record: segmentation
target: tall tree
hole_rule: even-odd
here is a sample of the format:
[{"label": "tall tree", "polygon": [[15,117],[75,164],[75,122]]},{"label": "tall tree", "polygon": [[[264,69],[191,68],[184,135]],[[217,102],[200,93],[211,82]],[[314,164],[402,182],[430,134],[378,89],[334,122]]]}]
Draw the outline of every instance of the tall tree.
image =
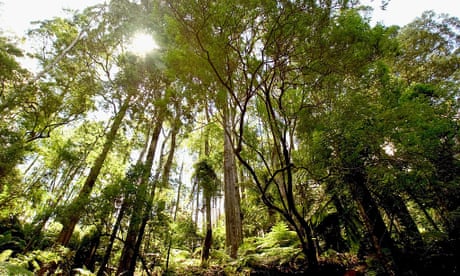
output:
[{"label": "tall tree", "polygon": [[[4,36],[0,31],[0,125],[0,143],[4,145],[0,155],[0,208],[6,211],[13,204],[12,199],[15,193],[21,189],[12,184],[17,182],[18,173],[15,166],[22,161],[28,148],[23,138],[26,126],[29,123],[25,120],[27,116],[23,114],[22,110],[28,109],[28,99],[32,99],[33,90],[24,86],[24,82],[28,76],[28,72],[21,67],[17,59],[23,55],[22,51],[16,47],[13,40]],[[15,124],[7,123],[15,121]]]},{"label": "tall tree", "polygon": [[223,111],[224,148],[223,156],[224,184],[224,193],[225,197],[224,200],[226,235],[226,246],[230,256],[236,258],[238,253],[238,249],[243,239],[242,224],[242,216],[240,204],[240,197],[237,176],[237,170],[233,148],[232,122],[231,109],[224,106]]},{"label": "tall tree", "polygon": [[[169,89],[168,81],[155,66],[156,59],[152,58],[146,62],[153,62],[152,66],[143,67],[146,71],[142,73],[144,83],[139,83],[139,85],[145,93],[152,94],[150,99],[153,104],[149,109],[150,125],[152,129],[149,139],[146,142],[144,150],[146,154],[145,160],[139,160],[138,166],[142,167],[142,173],[136,181],[136,190],[133,208],[125,241],[121,257],[117,269],[118,273],[134,273],[136,262],[146,225],[151,216],[153,201],[155,197],[155,190],[159,181],[158,176],[152,177],[152,171],[154,167],[155,156],[158,155],[157,148],[165,120],[168,118],[169,114],[166,98],[174,97],[172,89]],[[163,173],[169,176],[169,170]],[[175,153],[173,148],[171,154]]]},{"label": "tall tree", "polygon": [[202,188],[203,192],[203,197],[206,216],[205,215],[206,231],[205,238],[203,242],[202,253],[201,258],[202,266],[206,266],[210,255],[210,251],[212,243],[212,237],[211,204],[212,198],[216,196],[220,190],[220,184],[216,174],[210,164],[206,160],[202,160],[195,164],[194,178],[196,183]]},{"label": "tall tree", "polygon": [[[459,166],[458,159],[454,157],[458,152],[458,97],[460,58],[458,54],[460,50],[460,22],[458,18],[441,15],[437,15],[433,12],[425,12],[421,16],[402,28],[396,38],[400,44],[399,54],[391,61],[398,81],[406,85],[400,89],[399,100],[394,106],[396,117],[390,116],[391,120],[396,119],[401,123],[398,127],[399,131],[394,131],[390,137],[395,149],[393,158],[403,161],[399,165],[406,169],[399,177],[406,192],[410,194],[411,199],[415,200],[422,209],[431,208],[437,213],[440,220],[434,221],[426,211],[426,219],[439,224],[437,226],[432,223],[434,228],[444,228],[453,242],[458,244],[458,223],[458,216],[454,214],[458,208],[458,186],[454,184],[459,175]],[[414,187],[407,183],[417,183]]]},{"label": "tall tree", "polygon": [[[117,1],[113,1],[109,6],[103,6],[103,11],[98,14],[97,21],[94,28],[87,32],[87,36],[75,46],[75,50],[81,49],[82,54],[89,59],[88,63],[96,65],[99,70],[94,72],[91,77],[105,84],[104,87],[109,89],[108,93],[114,95],[112,100],[105,95],[100,95],[114,106],[114,116],[103,147],[98,157],[94,162],[79,194],[68,208],[69,217],[63,221],[63,228],[57,240],[60,244],[67,245],[75,227],[82,214],[82,206],[85,206],[95,185],[101,170],[117,136],[118,131],[121,127],[124,119],[130,110],[135,113],[137,108],[133,105],[134,99],[138,103],[142,103],[141,99],[147,99],[150,95],[139,90],[139,86],[143,79],[143,65],[136,57],[129,54],[123,49],[133,27],[140,19],[135,16],[143,13],[139,10],[139,6]],[[128,9],[132,10],[132,14],[125,14],[125,21],[115,21],[113,17]],[[119,71],[114,79],[113,73],[115,66]]]},{"label": "tall tree", "polygon": [[132,78],[129,76],[125,76],[124,80],[129,82],[125,84],[120,85],[126,85],[125,92],[126,90],[126,95],[119,109],[114,117],[109,130],[106,135],[104,144],[100,153],[94,162],[79,194],[69,206],[68,213],[69,215],[63,223],[63,228],[58,237],[57,242],[63,245],[67,245],[72,235],[74,228],[80,219],[84,209],[82,207],[87,205],[87,201],[90,199],[90,195],[96,182],[103,165],[116,138],[118,131],[122,125],[123,120],[131,104],[132,99],[136,96],[138,83],[136,83],[136,79]]}]

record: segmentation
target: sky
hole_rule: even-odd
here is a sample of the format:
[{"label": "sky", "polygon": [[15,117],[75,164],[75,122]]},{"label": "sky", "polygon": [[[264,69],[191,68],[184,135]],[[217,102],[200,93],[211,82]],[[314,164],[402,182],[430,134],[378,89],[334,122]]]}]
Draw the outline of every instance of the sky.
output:
[{"label": "sky", "polygon": [[27,31],[33,27],[30,23],[32,21],[47,19],[60,16],[65,16],[63,9],[83,10],[86,7],[105,2],[107,0],[0,0],[0,29],[8,33],[15,34],[22,37]]},{"label": "sky", "polygon": [[[30,22],[65,15],[62,8],[67,8],[81,10],[88,6],[104,2],[110,0],[0,0],[0,29],[5,32],[22,36],[31,28]],[[373,22],[381,22],[385,25],[397,25],[402,26],[410,22],[426,10],[433,10],[437,13],[446,13],[460,18],[460,0],[391,0],[385,11],[378,8],[375,9],[373,15]],[[362,0],[363,3],[370,3],[375,6],[380,4],[381,0]]]},{"label": "sky", "polygon": [[[373,22],[381,22],[385,25],[396,25],[403,26],[409,23],[421,15],[424,11],[433,10],[438,14],[445,13],[460,18],[460,0],[390,0],[390,2],[384,11],[380,9],[374,9],[373,18]],[[381,0],[373,0],[374,4],[380,4]],[[370,2],[369,0],[362,2]]]}]

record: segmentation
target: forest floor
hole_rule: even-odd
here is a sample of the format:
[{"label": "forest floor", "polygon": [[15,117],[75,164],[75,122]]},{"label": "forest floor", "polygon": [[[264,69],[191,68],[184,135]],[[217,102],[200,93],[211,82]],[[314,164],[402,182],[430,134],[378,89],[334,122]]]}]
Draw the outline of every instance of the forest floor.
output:
[{"label": "forest floor", "polygon": [[243,266],[238,262],[217,265],[217,264],[210,265],[206,268],[194,265],[178,267],[168,275],[198,275],[211,276],[248,275],[252,276],[291,275],[299,275],[338,276],[349,275],[346,273],[353,273],[351,275],[362,275],[363,265],[358,263],[354,263],[352,268],[350,268],[350,264],[352,264],[353,260],[346,266],[342,263],[342,264],[331,262],[328,260],[322,260],[319,264],[317,270],[313,271],[307,269],[307,264],[302,260],[292,260],[292,262],[284,263],[265,261],[250,262]]}]

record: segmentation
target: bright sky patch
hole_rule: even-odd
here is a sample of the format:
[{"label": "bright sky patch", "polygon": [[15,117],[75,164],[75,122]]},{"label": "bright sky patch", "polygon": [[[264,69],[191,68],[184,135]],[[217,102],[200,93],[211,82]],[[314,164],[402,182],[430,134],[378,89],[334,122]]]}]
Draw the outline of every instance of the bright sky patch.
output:
[{"label": "bright sky patch", "polygon": [[156,49],[160,48],[151,35],[144,33],[138,33],[134,35],[134,36],[131,40],[127,49],[129,51],[134,53],[135,54],[140,55],[144,55],[149,52]]}]

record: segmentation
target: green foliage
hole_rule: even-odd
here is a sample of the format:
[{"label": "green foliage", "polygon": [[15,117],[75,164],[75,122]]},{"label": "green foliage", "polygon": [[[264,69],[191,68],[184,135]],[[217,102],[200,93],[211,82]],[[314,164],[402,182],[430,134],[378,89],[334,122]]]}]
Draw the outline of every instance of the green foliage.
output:
[{"label": "green foliage", "polygon": [[15,254],[22,252],[24,250],[26,242],[26,238],[24,229],[17,217],[10,215],[9,216],[0,218],[0,252],[5,250],[9,250]]},{"label": "green foliage", "polygon": [[14,45],[17,45],[16,40],[6,37],[0,32],[0,145],[2,145],[0,152],[0,217],[11,213],[17,213],[14,209],[19,202],[15,201],[20,195],[23,188],[19,184],[21,181],[19,172],[16,168],[24,159],[31,147],[26,145],[23,138],[25,132],[22,127],[24,122],[24,109],[27,110],[29,95],[34,92],[25,88],[25,82],[28,72],[21,67],[17,59],[23,56],[22,51]]},{"label": "green foliage", "polygon": [[243,183],[239,183],[240,186],[245,186],[245,191],[244,200],[241,201],[241,209],[244,215],[243,220],[243,229],[245,237],[256,236],[261,235],[269,231],[271,227],[275,222],[278,218],[278,216],[272,212],[261,202],[260,197],[257,190],[253,187],[253,183],[250,181],[248,181]]},{"label": "green foliage", "polygon": [[6,272],[6,275],[32,275],[48,273],[67,273],[63,270],[70,268],[65,266],[69,259],[72,254],[69,249],[61,248],[55,248],[55,249],[43,251],[37,250],[24,254],[11,255],[12,251],[7,250],[0,254],[0,272]]},{"label": "green foliage", "polygon": [[173,234],[174,232],[172,245],[176,248],[189,251],[189,252],[193,252],[194,249],[200,245],[202,238],[200,235],[198,235],[196,224],[190,219],[192,218],[184,217],[180,216],[174,224],[172,228]]},{"label": "green foliage", "polygon": [[25,247],[25,242],[24,237],[16,236],[18,235],[13,232],[7,231],[0,234],[0,251],[5,250],[12,250],[15,252],[21,252]]},{"label": "green foliage", "polygon": [[220,183],[218,178],[212,167],[207,160],[202,160],[194,165],[195,170],[193,175],[197,184],[203,189],[204,197],[209,198],[217,196],[220,190]]},{"label": "green foliage", "polygon": [[26,276],[30,275],[31,276],[35,274],[24,267],[19,265],[7,263],[3,261],[8,258],[8,255],[11,252],[5,251],[0,254],[0,274],[5,275],[22,275]]},{"label": "green foliage", "polygon": [[211,255],[210,258],[212,261],[212,263],[224,265],[230,263],[232,259],[230,257],[224,248],[220,248],[222,249],[216,249],[211,251]]},{"label": "green foliage", "polygon": [[288,226],[283,222],[279,222],[273,226],[271,230],[263,239],[261,244],[262,248],[286,247],[292,246],[294,247],[300,245],[295,231],[289,230]]},{"label": "green foliage", "polygon": [[293,230],[292,232],[285,223],[281,221],[274,225],[269,233],[268,233],[263,237],[254,237],[245,239],[239,250],[240,258],[239,265],[243,267],[254,267],[252,268],[267,266],[275,266],[284,265],[294,261],[298,258],[301,251],[299,247],[300,243],[296,234]]},{"label": "green foliage", "polygon": [[455,75],[460,61],[457,53],[460,45],[458,38],[458,34],[460,30],[459,19],[445,15],[437,15],[431,11],[427,11],[412,22],[402,28],[397,37],[400,47],[399,54],[395,62],[395,70],[401,77],[405,81],[410,84],[415,83],[427,83],[448,85],[451,80],[451,76]]},{"label": "green foliage", "polygon": [[[213,228],[213,248],[216,249],[221,249],[225,248],[226,235],[225,231],[226,231],[225,225],[223,222],[219,222],[217,227]],[[222,218],[221,218],[222,220],[224,219]]]},{"label": "green foliage", "polygon": [[3,33],[0,39],[0,72],[1,80],[4,81],[8,79],[12,79],[12,76],[19,71],[23,70],[17,61],[16,58],[24,56],[21,50],[14,45],[15,43],[8,38],[3,37]]},{"label": "green foliage", "polygon": [[[118,211],[115,207],[121,199],[127,207],[118,232],[125,233],[129,225],[125,217],[144,209],[146,202],[151,211],[140,253],[164,256],[168,241],[172,239],[172,267],[179,272],[197,264],[198,248],[202,240],[195,223],[183,213],[174,224],[168,212],[171,192],[161,185],[152,200],[145,191],[158,183],[156,178],[139,188],[139,181],[151,168],[135,165],[124,175],[126,165],[147,142],[143,137],[159,119],[174,117],[177,121],[162,126],[166,134],[176,125],[188,124],[189,136],[187,151],[202,156],[205,139],[213,151],[194,165],[193,177],[207,200],[219,195],[221,183],[217,180],[223,157],[223,131],[218,122],[224,110],[229,111],[233,144],[240,159],[250,165],[241,171],[240,187],[244,187],[244,228],[247,238],[240,248],[240,260],[231,260],[224,250],[225,232],[221,224],[214,229],[210,264],[222,266],[230,274],[247,267],[294,266],[307,262],[300,249],[307,240],[307,224],[312,224],[315,243],[322,252],[320,261],[349,267],[355,264],[359,243],[367,244],[366,212],[353,189],[358,176],[376,207],[376,218],[383,217],[383,230],[388,231],[398,249],[434,267],[443,267],[442,260],[458,257],[460,209],[458,121],[459,19],[428,12],[402,28],[377,25],[372,27],[359,9],[351,8],[356,1],[178,1],[115,1],[90,8],[71,17],[44,20],[28,35],[40,42],[40,52],[35,55],[44,70],[32,84],[29,74],[16,60],[23,54],[11,39],[0,36],[0,217],[9,217],[0,221],[0,274],[69,273],[72,262],[82,265],[100,241],[98,253],[103,250]],[[87,116],[94,110],[109,116],[119,111],[122,102],[128,105],[127,115],[114,139],[96,182],[82,201],[71,204],[102,147],[107,127]],[[139,28],[163,33],[162,51],[142,58],[130,54],[124,42]],[[59,224],[78,212],[83,215],[68,249],[51,247],[59,231]],[[405,217],[415,220],[413,234],[423,231],[423,244],[415,250],[406,244],[407,225],[401,218],[405,206],[408,210]],[[361,246],[362,258],[368,262],[369,274],[384,273],[384,264],[376,253]],[[119,241],[115,241],[112,261],[120,259]],[[332,250],[329,242],[338,242],[342,235],[348,241]],[[284,222],[272,223],[284,217],[300,231],[295,232]],[[17,215],[30,223],[24,226],[9,214]],[[400,197],[401,205],[395,206],[394,196]],[[185,209],[186,199],[178,209]]]}]

